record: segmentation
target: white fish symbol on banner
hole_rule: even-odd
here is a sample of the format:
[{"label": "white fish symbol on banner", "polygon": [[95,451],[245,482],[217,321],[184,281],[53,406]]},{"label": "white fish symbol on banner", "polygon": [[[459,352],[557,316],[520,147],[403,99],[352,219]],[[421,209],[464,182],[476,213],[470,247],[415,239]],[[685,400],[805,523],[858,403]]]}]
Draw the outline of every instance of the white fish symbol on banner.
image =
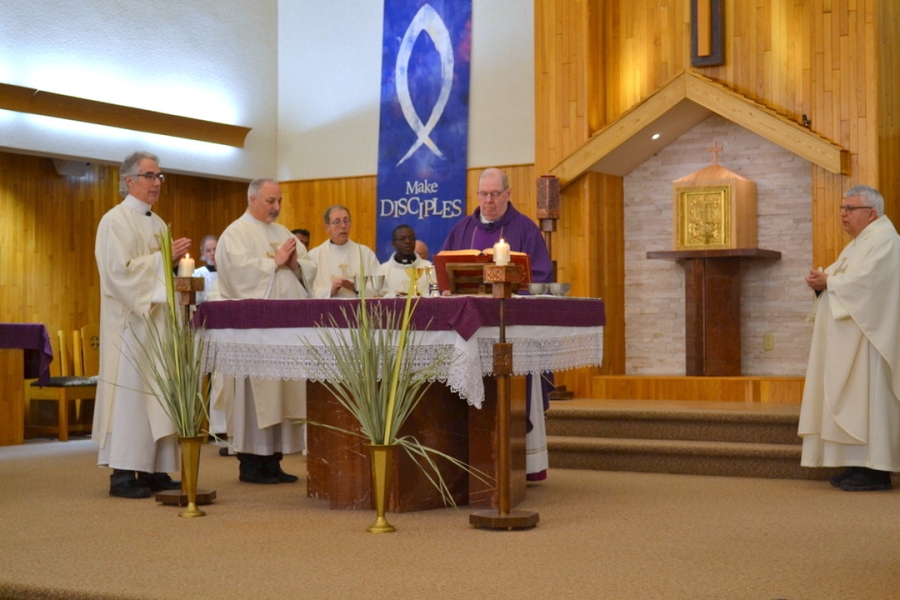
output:
[{"label": "white fish symbol on banner", "polygon": [[[430,5],[426,4],[417,13],[411,22],[401,42],[396,63],[396,88],[399,102],[404,116],[417,138],[415,142],[406,154],[397,164],[397,167],[406,160],[424,143],[434,154],[443,159],[443,155],[435,143],[429,136],[442,115],[448,101],[452,84],[454,65],[453,50],[449,31],[440,16]],[[422,123],[413,106],[409,88],[407,71],[414,45],[422,31],[427,33],[432,40],[440,56],[442,85],[439,96],[426,123]]]}]

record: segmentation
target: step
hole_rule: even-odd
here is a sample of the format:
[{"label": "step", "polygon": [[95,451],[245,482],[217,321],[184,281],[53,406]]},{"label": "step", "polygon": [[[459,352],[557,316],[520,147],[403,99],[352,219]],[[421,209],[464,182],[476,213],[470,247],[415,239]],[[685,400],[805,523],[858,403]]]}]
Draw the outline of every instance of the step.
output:
[{"label": "step", "polygon": [[645,408],[634,409],[613,407],[565,408],[552,404],[546,415],[547,435],[584,437],[711,441],[799,445],[801,441],[797,434],[798,415],[790,413],[772,413],[755,410],[736,410]]},{"label": "step", "polygon": [[835,470],[823,469],[809,469],[800,467],[800,446],[777,443],[753,443],[609,438],[547,435],[550,468],[560,468],[643,472],[679,474],[794,479],[828,479]]}]

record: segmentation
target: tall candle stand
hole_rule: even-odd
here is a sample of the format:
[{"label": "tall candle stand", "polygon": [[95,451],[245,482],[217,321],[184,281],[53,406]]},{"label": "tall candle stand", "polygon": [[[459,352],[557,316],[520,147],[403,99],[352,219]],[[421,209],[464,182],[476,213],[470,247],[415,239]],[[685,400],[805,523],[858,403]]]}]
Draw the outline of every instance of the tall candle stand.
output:
[{"label": "tall candle stand", "polygon": [[[558,177],[550,175],[545,175],[538,178],[537,183],[537,216],[548,250],[548,254],[551,258],[552,274],[552,280],[557,282],[557,262],[553,259],[552,244],[552,235],[557,229],[557,222],[560,216],[560,190]],[[574,398],[574,393],[567,390],[565,386],[554,386],[553,390],[547,395],[550,400],[565,400]]]},{"label": "tall candle stand", "polygon": [[[205,290],[205,280],[201,277],[185,277],[175,276],[174,281],[178,304],[183,307],[185,320],[190,323],[192,307],[196,305],[196,294]],[[155,500],[165,505],[188,506],[188,496],[185,489],[184,466],[182,462],[182,490],[166,490],[158,492]],[[211,504],[216,497],[216,490],[197,489],[195,505],[204,505]]]},{"label": "tall candle stand", "polygon": [[492,284],[493,297],[499,299],[499,341],[493,345],[493,371],[496,377],[497,393],[497,422],[496,426],[498,503],[497,509],[482,510],[470,515],[470,524],[475,527],[510,530],[535,527],[539,520],[539,513],[521,510],[510,510],[510,478],[512,467],[510,444],[510,377],[513,371],[513,346],[505,341],[505,300],[511,296],[513,284],[524,282],[524,269],[519,265],[512,264],[504,265],[486,264],[484,268],[484,282]]}]

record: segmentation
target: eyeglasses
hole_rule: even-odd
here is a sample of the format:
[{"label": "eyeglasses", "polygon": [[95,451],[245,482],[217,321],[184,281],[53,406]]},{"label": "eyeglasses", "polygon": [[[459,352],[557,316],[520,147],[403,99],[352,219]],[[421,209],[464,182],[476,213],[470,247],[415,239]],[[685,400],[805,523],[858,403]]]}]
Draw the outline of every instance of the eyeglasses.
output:
[{"label": "eyeglasses", "polygon": [[338,227],[342,225],[344,225],[348,226],[352,223],[350,218],[345,218],[341,220],[335,220],[328,223],[331,226]]},{"label": "eyeglasses", "polygon": [[852,213],[854,211],[861,209],[874,209],[870,206],[858,206],[842,205],[838,207],[840,211],[844,211]]},{"label": "eyeglasses", "polygon": [[510,189],[508,188],[501,191],[494,191],[490,192],[478,191],[476,194],[479,199],[486,199],[489,197],[493,200],[497,199],[507,191]]},{"label": "eyeglasses", "polygon": [[149,182],[151,182],[155,179],[159,179],[160,183],[165,181],[165,175],[161,173],[146,172],[144,173],[140,173],[132,175],[134,177],[140,177],[145,179]]}]

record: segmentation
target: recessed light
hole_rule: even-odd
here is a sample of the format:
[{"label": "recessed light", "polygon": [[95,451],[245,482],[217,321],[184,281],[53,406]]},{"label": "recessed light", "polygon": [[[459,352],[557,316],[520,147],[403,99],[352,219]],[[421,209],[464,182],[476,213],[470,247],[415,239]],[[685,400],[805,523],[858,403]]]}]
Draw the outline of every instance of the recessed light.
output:
[{"label": "recessed light", "polygon": [[658,133],[656,133],[651,136],[651,137],[652,140],[656,140],[660,138],[660,134]]}]

